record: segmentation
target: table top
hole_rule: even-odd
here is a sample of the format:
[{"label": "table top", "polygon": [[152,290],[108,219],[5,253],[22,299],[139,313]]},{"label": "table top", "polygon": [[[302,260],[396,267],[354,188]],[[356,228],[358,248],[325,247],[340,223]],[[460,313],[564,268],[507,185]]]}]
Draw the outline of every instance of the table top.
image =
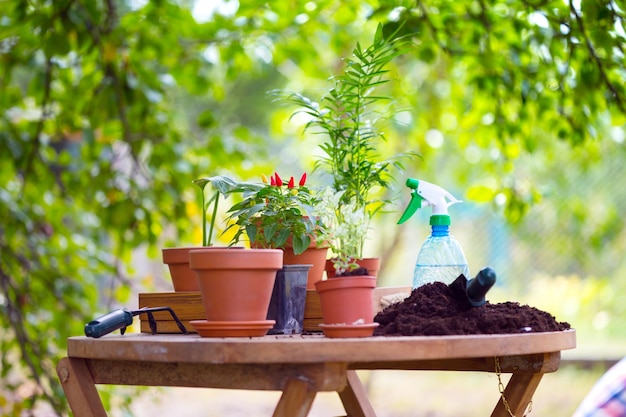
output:
[{"label": "table top", "polygon": [[276,335],[254,338],[204,338],[197,335],[172,335],[158,334],[154,335],[141,333],[121,335],[108,335],[98,339],[81,336],[68,338],[68,356],[92,359],[221,364],[274,363],[371,362],[452,359],[520,355],[556,352],[576,348],[575,329],[557,332],[514,334],[453,336],[378,337],[333,339],[318,335]]}]

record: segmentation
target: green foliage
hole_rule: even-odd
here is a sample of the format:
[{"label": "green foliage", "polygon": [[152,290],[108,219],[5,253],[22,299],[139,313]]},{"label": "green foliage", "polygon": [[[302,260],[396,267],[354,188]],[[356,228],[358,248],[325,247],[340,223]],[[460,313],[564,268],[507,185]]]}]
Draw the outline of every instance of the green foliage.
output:
[{"label": "green foliage", "polygon": [[310,246],[312,239],[318,243],[323,241],[320,237],[324,231],[324,225],[319,223],[313,213],[314,207],[318,204],[319,198],[305,185],[307,176],[303,174],[298,183],[291,177],[288,182],[284,182],[276,172],[272,177],[269,185],[264,175],[265,184],[242,183],[233,189],[230,193],[243,193],[243,199],[228,210],[230,214],[228,229],[232,228],[237,229],[230,244],[236,244],[244,233],[248,236],[250,242],[254,247],[269,248],[284,248],[288,245],[292,246],[294,254],[301,254]]},{"label": "green foliage", "polygon": [[341,276],[359,267],[357,260],[362,258],[357,255],[362,252],[363,238],[367,234],[370,222],[365,211],[357,207],[355,201],[341,202],[345,191],[336,191],[331,187],[326,187],[321,194],[320,202],[316,207],[314,214],[325,227],[321,230],[322,234],[321,239],[329,244],[332,254],[333,265],[337,276]]},{"label": "green foliage", "polygon": [[[528,262],[550,257],[558,269],[574,269],[577,274],[620,279],[624,271],[614,268],[624,250],[623,195],[615,178],[623,178],[625,128],[624,5],[616,1],[475,1],[337,0],[278,2],[255,0],[220,4],[206,21],[195,20],[187,2],[3,0],[0,22],[0,217],[0,307],[1,415],[14,415],[47,403],[60,416],[68,411],[53,369],[68,336],[81,334],[84,322],[129,300],[150,278],[133,272],[132,251],[154,255],[161,246],[181,245],[192,240],[201,212],[190,181],[204,176],[230,173],[245,180],[271,170],[303,170],[315,161],[316,137],[300,141],[282,109],[271,105],[265,95],[268,90],[316,91],[327,86],[327,76],[341,72],[337,58],[348,56],[356,43],[369,42],[380,23],[385,36],[395,32],[411,40],[410,51],[388,63],[383,95],[403,103],[385,122],[384,141],[369,144],[381,162],[393,160],[393,155],[411,150],[423,156],[406,167],[420,177],[442,185],[455,184],[516,224],[516,257]],[[350,72],[336,91],[349,96],[350,80],[360,75],[369,50],[357,48],[356,55],[345,62]],[[380,201],[392,198],[394,182],[372,166],[372,181],[389,180]],[[539,219],[550,225],[550,233],[531,221]],[[371,119],[380,118],[382,109],[372,109]],[[368,140],[377,130],[355,139]]]},{"label": "green foliage", "polygon": [[[229,192],[235,189],[239,184],[233,179],[227,176],[215,176],[217,177],[201,178],[193,181],[200,189],[201,198],[202,222],[202,246],[212,246],[212,239],[216,221],[220,195],[227,198]],[[205,189],[207,184],[211,184],[215,191],[207,202],[206,198],[206,193]],[[212,204],[211,215],[211,219],[209,225],[209,229],[207,232],[207,212]]]},{"label": "green foliage", "polygon": [[[363,49],[358,42],[353,51],[354,59],[345,59],[345,67],[341,74],[332,78],[333,87],[322,97],[318,103],[298,93],[285,94],[284,98],[291,103],[301,107],[294,115],[304,113],[311,118],[305,127],[325,136],[319,147],[323,154],[316,162],[315,168],[323,170],[331,176],[334,193],[341,196],[334,208],[336,213],[332,224],[336,227],[347,222],[352,210],[358,210],[368,225],[373,215],[382,208],[384,201],[376,199],[376,192],[387,187],[389,180],[389,162],[381,158],[378,149],[385,138],[378,126],[379,120],[389,114],[392,98],[380,94],[378,88],[389,82],[387,67],[392,60],[407,50],[408,46],[395,33],[386,37],[383,33],[383,26],[379,24],[370,47]],[[367,227],[352,229],[360,232],[355,236],[343,236],[334,247],[336,257],[347,259],[362,259]],[[357,240],[358,245],[351,245],[341,239]]]}]

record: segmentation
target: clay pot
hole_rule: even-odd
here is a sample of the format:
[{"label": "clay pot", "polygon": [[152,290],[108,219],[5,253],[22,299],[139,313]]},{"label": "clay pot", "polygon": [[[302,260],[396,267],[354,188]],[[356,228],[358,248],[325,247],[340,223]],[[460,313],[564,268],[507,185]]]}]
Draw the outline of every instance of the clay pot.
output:
[{"label": "clay pot", "polygon": [[[211,247],[189,247],[167,248],[162,249],[163,262],[168,265],[175,293],[176,292],[199,292],[199,287],[196,274],[189,268],[189,251],[199,249],[227,249],[223,247]],[[244,249],[240,246],[235,247],[229,247],[228,249]]]},{"label": "clay pot", "polygon": [[[311,242],[308,247],[303,253],[296,255],[293,249],[291,235],[282,247],[284,251],[283,265],[294,265],[309,264],[311,267],[308,274],[307,289],[313,290],[315,282],[323,279],[323,275],[326,267],[326,259],[329,247],[327,244],[323,244],[318,247],[317,243],[311,235]],[[263,248],[256,242],[250,242],[250,248]],[[259,221],[256,226],[259,228],[258,233],[262,233],[261,226]]]},{"label": "clay pot", "polygon": [[[356,262],[359,266],[367,269],[370,276],[377,277],[378,272],[380,269],[380,258],[376,257],[377,258],[365,258],[356,260]],[[332,259],[327,259],[325,265],[325,270],[328,278],[336,276],[335,269],[333,264]]]},{"label": "clay pot", "polygon": [[277,271],[274,286],[268,311],[267,320],[273,320],[277,323],[269,330],[268,334],[295,334],[302,333],[303,327],[305,306],[307,287],[307,279],[309,271],[311,265],[284,265],[283,268]]},{"label": "clay pot", "polygon": [[[266,321],[269,304],[277,271],[282,267],[283,255],[282,250],[272,249],[248,249],[238,250],[213,248],[195,249],[189,252],[189,266],[196,273],[206,318],[210,322],[238,321],[243,322],[251,322]],[[273,326],[273,322],[266,331]]]},{"label": "clay pot", "polygon": [[312,266],[309,270],[306,288],[312,290],[315,288],[314,284],[318,281],[322,280],[325,268],[328,249],[328,246],[318,247],[315,242],[311,242],[308,248],[302,253],[298,255],[294,255],[293,247],[287,245],[284,249],[283,265],[308,264]]},{"label": "clay pot", "polygon": [[174,287],[174,291],[178,292],[191,291],[199,291],[199,288],[196,275],[189,267],[189,251],[195,249],[199,249],[199,247],[181,247],[179,248],[166,248],[162,249],[163,262],[168,265]]},{"label": "clay pot", "polygon": [[333,278],[317,282],[315,286],[317,293],[319,294],[322,312],[323,322],[320,326],[327,337],[360,337],[371,336],[378,323],[374,323],[373,292],[376,285],[376,278],[372,276],[346,276]]}]

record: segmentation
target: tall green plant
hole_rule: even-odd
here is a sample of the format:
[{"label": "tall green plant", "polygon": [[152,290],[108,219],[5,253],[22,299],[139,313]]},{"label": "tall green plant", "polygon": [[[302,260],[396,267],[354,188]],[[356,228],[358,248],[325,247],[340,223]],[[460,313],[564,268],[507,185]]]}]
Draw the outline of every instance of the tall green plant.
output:
[{"label": "tall green plant", "polygon": [[[372,44],[364,49],[358,42],[354,49],[352,58],[345,59],[345,68],[342,74],[332,78],[333,85],[328,92],[317,102],[299,93],[289,93],[281,98],[300,107],[294,114],[306,113],[311,119],[306,126],[306,130],[313,129],[316,133],[325,135],[325,141],[320,145],[323,155],[315,162],[315,170],[320,169],[332,176],[332,189],[341,195],[336,208],[336,216],[340,224],[344,219],[347,207],[352,207],[364,213],[368,224],[372,217],[387,203],[378,197],[379,191],[389,186],[390,161],[383,159],[377,149],[380,140],[385,140],[385,136],[378,126],[395,102],[392,98],[379,93],[379,87],[389,82],[387,65],[395,58],[405,52],[408,45],[405,38],[397,37],[395,32],[389,36],[384,35],[382,25],[378,25]],[[362,232],[357,238],[359,245],[348,245],[338,241],[336,247],[343,248],[355,248],[350,253],[341,254],[355,259],[362,258],[367,228],[361,228]],[[397,160],[394,164],[401,166]]]},{"label": "tall green plant", "polygon": [[[230,177],[226,176],[215,176],[213,177],[197,179],[192,182],[200,188],[202,213],[202,246],[212,246],[212,238],[216,219],[220,194],[226,198],[230,192],[238,187],[239,183]],[[206,197],[206,185],[211,183],[215,190],[208,200]],[[208,223],[209,228],[207,231],[207,212],[212,204],[210,224]]]}]

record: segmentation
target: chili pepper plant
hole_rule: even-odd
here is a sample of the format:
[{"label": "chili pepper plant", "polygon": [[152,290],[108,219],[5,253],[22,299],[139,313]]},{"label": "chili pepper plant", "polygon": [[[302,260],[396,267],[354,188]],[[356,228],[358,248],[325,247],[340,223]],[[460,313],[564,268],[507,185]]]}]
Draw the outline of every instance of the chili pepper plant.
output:
[{"label": "chili pepper plant", "polygon": [[284,181],[276,172],[268,180],[266,176],[262,176],[263,183],[241,183],[230,193],[237,192],[243,194],[243,200],[235,204],[228,210],[230,214],[228,218],[229,225],[227,230],[233,227],[237,229],[231,244],[237,244],[245,233],[252,244],[258,247],[269,248],[283,248],[290,242],[296,255],[305,251],[310,245],[313,239],[319,242],[317,238],[323,234],[324,227],[313,214],[315,205],[319,202],[319,198],[306,186],[307,174],[303,174],[298,182],[292,176],[288,181]]}]

